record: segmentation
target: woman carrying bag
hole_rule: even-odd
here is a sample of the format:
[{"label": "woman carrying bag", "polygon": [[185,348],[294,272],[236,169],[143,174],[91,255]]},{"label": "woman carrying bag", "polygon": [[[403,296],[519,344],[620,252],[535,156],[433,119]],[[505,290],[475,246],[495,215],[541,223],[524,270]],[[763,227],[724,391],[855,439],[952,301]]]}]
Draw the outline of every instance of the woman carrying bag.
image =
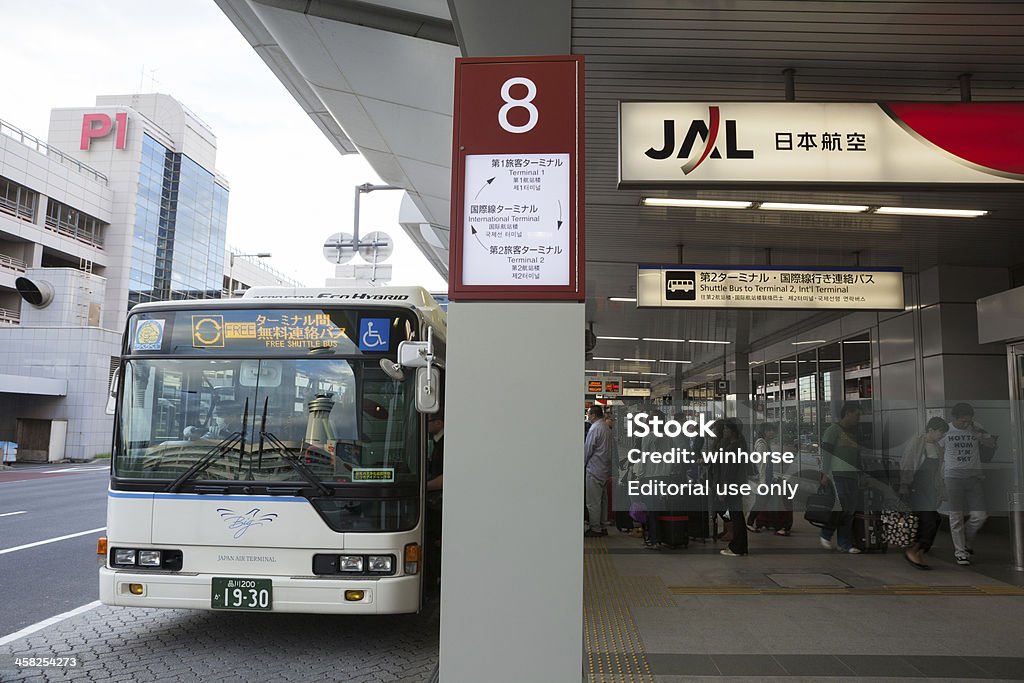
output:
[{"label": "woman carrying bag", "polygon": [[913,438],[905,449],[901,462],[900,475],[900,496],[907,501],[919,521],[914,543],[905,549],[905,559],[918,569],[926,570],[932,568],[924,562],[924,555],[931,547],[939,528],[940,518],[937,509],[946,496],[944,481],[944,450],[940,442],[949,429],[948,423],[940,417],[933,417],[926,423],[926,432]]}]

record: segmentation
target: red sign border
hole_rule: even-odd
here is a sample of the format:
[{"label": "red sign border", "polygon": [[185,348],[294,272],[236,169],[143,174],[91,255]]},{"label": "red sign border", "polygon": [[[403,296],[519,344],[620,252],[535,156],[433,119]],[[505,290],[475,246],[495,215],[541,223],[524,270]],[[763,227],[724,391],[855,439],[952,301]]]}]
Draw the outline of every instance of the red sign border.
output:
[{"label": "red sign border", "polygon": [[[449,299],[455,301],[585,301],[585,208],[584,118],[585,106],[584,79],[584,55],[561,55],[557,56],[530,56],[457,58],[455,68],[452,148],[451,216],[449,236]],[[573,62],[576,66],[576,135],[574,149],[570,156],[570,166],[575,172],[570,179],[570,203],[574,210],[568,222],[570,246],[569,285],[464,285],[462,279],[465,161],[467,151],[459,138],[463,66],[477,64],[536,63],[543,62]],[[470,150],[472,154],[489,153],[482,150]],[[515,150],[493,150],[492,153],[513,152]]]}]

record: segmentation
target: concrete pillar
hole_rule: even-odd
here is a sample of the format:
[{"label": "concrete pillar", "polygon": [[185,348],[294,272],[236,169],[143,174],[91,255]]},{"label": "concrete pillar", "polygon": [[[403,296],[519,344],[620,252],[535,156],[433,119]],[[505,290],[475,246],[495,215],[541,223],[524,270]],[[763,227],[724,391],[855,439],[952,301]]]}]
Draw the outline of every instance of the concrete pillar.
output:
[{"label": "concrete pillar", "polygon": [[581,409],[584,368],[584,304],[569,303],[453,303],[449,305],[445,399],[445,461],[440,672],[441,683],[579,682],[582,676],[583,488]]}]

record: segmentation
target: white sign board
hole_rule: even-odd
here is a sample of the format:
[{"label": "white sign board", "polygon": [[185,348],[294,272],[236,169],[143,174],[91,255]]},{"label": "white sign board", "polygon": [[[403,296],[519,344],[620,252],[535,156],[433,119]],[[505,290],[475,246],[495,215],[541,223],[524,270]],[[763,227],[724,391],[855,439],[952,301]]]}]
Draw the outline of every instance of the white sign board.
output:
[{"label": "white sign board", "polygon": [[877,103],[709,103],[621,102],[619,114],[619,179],[621,183],[677,182],[682,184],[752,182],[791,183],[974,183],[1003,184],[1024,181],[1024,151],[1019,133],[1024,117],[1024,108],[1017,104]]},{"label": "white sign board", "polygon": [[463,235],[463,285],[568,285],[570,280],[570,236],[567,227],[570,191],[569,154],[506,154],[502,155],[467,155],[465,159],[465,195]]},{"label": "white sign board", "polygon": [[637,307],[763,308],[776,309],[904,310],[903,278],[901,269],[859,269],[827,268],[817,269],[777,267],[642,266],[638,267]]}]

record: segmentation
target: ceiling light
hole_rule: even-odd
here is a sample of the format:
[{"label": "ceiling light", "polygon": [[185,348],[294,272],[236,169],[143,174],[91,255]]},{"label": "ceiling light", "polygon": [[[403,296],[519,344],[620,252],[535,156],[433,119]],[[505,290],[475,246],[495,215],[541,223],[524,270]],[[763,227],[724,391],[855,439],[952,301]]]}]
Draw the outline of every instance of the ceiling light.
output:
[{"label": "ceiling light", "polygon": [[638,341],[640,339],[636,337],[609,336],[597,336],[596,339],[611,340]]},{"label": "ceiling light", "polygon": [[641,375],[656,376],[668,376],[668,373],[648,372],[642,372]]},{"label": "ceiling light", "polygon": [[841,343],[850,344],[858,344],[856,343],[865,344],[869,344],[871,340],[845,340]]},{"label": "ceiling light", "polygon": [[594,357],[593,360],[610,361],[617,361],[621,360],[620,358],[612,357]]},{"label": "ceiling light", "polygon": [[650,362],[652,363],[657,361],[653,359],[629,358],[623,358],[622,361],[635,362]]},{"label": "ceiling light", "polygon": [[759,208],[769,210],[819,211],[830,212],[861,212],[866,211],[869,207],[865,205],[812,204],[804,203],[770,202],[762,202]]},{"label": "ceiling light", "polygon": [[729,344],[732,343],[728,341],[710,340],[706,340],[690,339],[689,342],[692,343],[717,344]]},{"label": "ceiling light", "polygon": [[588,369],[584,371],[588,373],[601,374],[607,374],[611,371],[606,370]]},{"label": "ceiling light", "polygon": [[748,201],[724,200],[701,199],[693,198],[683,199],[644,197],[641,201],[642,205],[651,206],[676,207],[707,208],[746,209],[751,207],[754,202]]},{"label": "ceiling light", "polygon": [[641,338],[645,341],[656,342],[663,342],[682,343],[686,342],[686,339],[658,338]]},{"label": "ceiling light", "polygon": [[636,298],[624,297],[609,297],[608,300],[614,302],[636,302],[637,300]]},{"label": "ceiling light", "polygon": [[820,340],[813,340],[801,341],[791,342],[792,345],[798,345],[813,344],[824,343],[828,340],[818,339]]},{"label": "ceiling light", "polygon": [[663,363],[686,364],[690,364],[693,362],[689,360],[660,360],[659,362]]},{"label": "ceiling light", "polygon": [[876,209],[875,213],[880,214],[909,215],[934,216],[945,217],[978,217],[987,215],[989,212],[985,210],[953,209],[921,208],[897,207],[891,207],[883,206]]},{"label": "ceiling light", "polygon": [[622,375],[638,375],[642,374],[642,373],[634,371],[620,371],[615,374]]}]

